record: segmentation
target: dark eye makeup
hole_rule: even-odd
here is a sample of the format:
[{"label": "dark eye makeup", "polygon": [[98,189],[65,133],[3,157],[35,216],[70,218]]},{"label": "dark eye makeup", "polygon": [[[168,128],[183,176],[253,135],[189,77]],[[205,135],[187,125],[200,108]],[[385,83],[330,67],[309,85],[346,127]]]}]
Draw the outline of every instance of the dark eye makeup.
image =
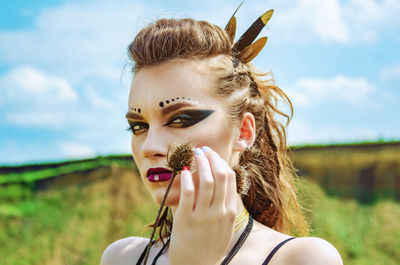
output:
[{"label": "dark eye makeup", "polygon": [[[186,128],[194,125],[203,120],[213,113],[215,110],[184,110],[180,112],[171,116],[168,120],[163,126],[169,126],[175,128]],[[129,122],[129,127],[126,129],[132,131],[133,135],[138,135],[148,128],[148,124],[143,122]]]},{"label": "dark eye makeup", "polygon": [[143,122],[129,122],[128,120],[129,126],[129,127],[125,130],[130,131],[135,135],[138,135],[145,130],[148,129],[148,124],[147,124]]},{"label": "dark eye makeup", "polygon": [[211,110],[186,110],[172,116],[164,125],[165,126],[171,126],[175,128],[186,128],[191,126],[203,120],[213,113],[215,111]]}]

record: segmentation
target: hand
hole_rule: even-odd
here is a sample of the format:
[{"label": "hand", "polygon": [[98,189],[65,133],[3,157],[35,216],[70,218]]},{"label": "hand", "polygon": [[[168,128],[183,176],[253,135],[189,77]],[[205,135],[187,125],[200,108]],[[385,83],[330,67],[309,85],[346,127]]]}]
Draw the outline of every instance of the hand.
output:
[{"label": "hand", "polygon": [[199,188],[195,202],[195,189],[191,172],[188,170],[181,171],[181,190],[179,204],[174,216],[173,227],[171,235],[170,248],[169,252],[171,265],[196,264],[210,264],[215,265],[221,263],[233,236],[233,230],[237,209],[236,180],[234,172],[218,154],[209,148],[203,147],[204,152],[200,149],[196,147],[195,161],[197,165],[197,172],[199,180]]}]

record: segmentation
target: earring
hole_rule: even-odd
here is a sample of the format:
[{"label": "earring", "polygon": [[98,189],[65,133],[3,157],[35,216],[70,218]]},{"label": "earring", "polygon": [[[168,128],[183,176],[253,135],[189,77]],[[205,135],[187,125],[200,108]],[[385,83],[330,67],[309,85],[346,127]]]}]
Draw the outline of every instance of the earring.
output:
[{"label": "earring", "polygon": [[251,149],[249,148],[251,147],[247,146],[245,147],[246,151],[249,151]]}]

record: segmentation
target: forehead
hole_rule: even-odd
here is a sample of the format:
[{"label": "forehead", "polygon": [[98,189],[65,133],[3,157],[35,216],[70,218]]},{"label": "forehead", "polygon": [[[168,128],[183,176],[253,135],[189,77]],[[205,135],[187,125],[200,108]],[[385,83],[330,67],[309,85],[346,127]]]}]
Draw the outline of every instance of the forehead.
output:
[{"label": "forehead", "polygon": [[186,102],[189,99],[194,102],[206,104],[206,105],[218,102],[219,98],[215,92],[214,83],[211,78],[211,73],[206,64],[195,60],[183,60],[181,61],[174,61],[161,64],[154,66],[149,66],[142,68],[134,75],[130,92],[129,101],[129,106],[136,106],[145,105],[149,103],[158,105],[161,102],[165,102],[166,100],[179,98],[181,101],[183,97]]}]

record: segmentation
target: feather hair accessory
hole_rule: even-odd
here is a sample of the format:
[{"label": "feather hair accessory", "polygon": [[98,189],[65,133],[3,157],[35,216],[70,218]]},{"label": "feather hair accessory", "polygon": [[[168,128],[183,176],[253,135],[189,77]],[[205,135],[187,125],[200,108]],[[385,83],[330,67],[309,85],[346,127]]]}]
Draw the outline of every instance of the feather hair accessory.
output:
[{"label": "feather hair accessory", "polygon": [[[243,63],[247,63],[254,59],[264,47],[267,41],[268,37],[263,37],[259,39],[253,43],[261,31],[271,18],[274,11],[275,10],[271,9],[266,12],[258,18],[236,42],[232,48],[232,55]],[[225,30],[230,38],[230,39],[233,44],[236,31],[236,19],[235,15],[238,10],[243,3],[243,1],[235,11],[225,28]]]}]

